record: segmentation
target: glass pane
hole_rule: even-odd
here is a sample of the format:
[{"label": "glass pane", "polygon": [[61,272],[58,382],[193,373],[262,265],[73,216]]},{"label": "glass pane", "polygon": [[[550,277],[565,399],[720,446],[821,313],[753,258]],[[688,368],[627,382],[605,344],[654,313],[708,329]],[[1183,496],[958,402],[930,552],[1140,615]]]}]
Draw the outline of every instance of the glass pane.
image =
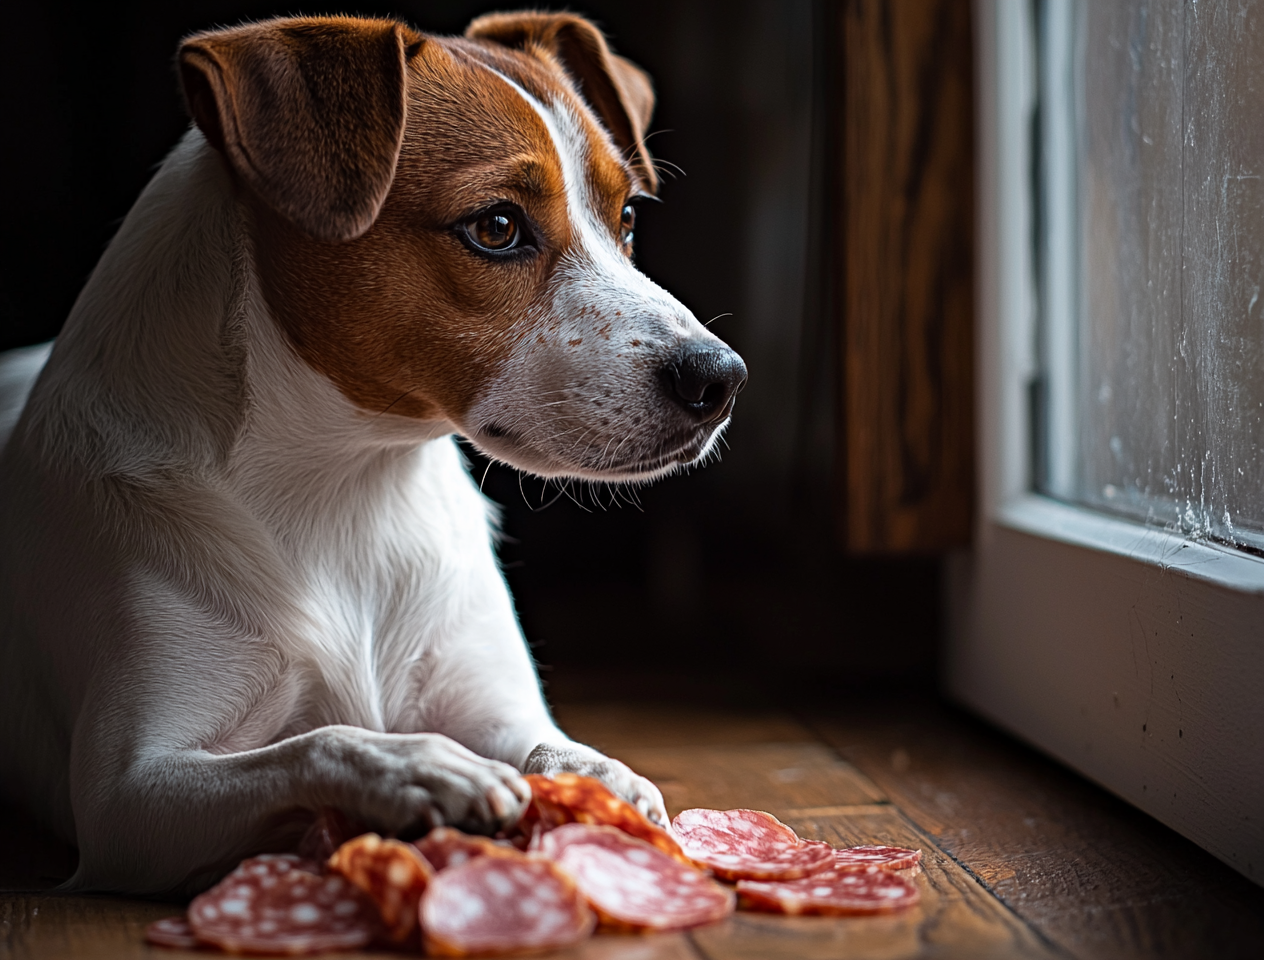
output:
[{"label": "glass pane", "polygon": [[[1036,476],[1051,493],[1185,532],[1256,548],[1264,545],[1264,178],[1264,3],[1196,3],[1099,0],[1077,3],[1047,1],[1041,8],[1042,188],[1043,203],[1074,207],[1060,222],[1057,208],[1042,218],[1042,353],[1049,396],[1044,405],[1048,468]],[[1070,443],[1058,443],[1059,393],[1072,393]],[[1059,171],[1073,167],[1074,191],[1059,190]],[[1069,249],[1077,269],[1059,271],[1059,256]],[[1057,223],[1073,224],[1061,242]],[[1059,290],[1070,306],[1057,310]],[[1058,139],[1057,117],[1068,118]]]}]

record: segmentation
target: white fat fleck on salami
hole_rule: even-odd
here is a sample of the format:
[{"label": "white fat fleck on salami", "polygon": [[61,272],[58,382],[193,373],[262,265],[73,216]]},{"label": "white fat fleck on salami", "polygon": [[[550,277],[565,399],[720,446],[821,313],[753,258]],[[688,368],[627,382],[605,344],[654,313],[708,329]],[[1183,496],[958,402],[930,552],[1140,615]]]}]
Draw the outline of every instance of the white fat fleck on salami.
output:
[{"label": "white fat fleck on salami", "polygon": [[[251,915],[250,910],[250,905],[247,899],[238,899],[234,898],[223,900],[219,905],[219,911],[224,915],[231,917],[247,917]],[[234,891],[234,893],[240,896],[240,891]]]},{"label": "white fat fleck on salami", "polygon": [[323,877],[309,871],[298,858],[267,857],[247,860],[217,886],[192,901],[188,913],[189,927],[198,940],[237,953],[300,954],[361,947],[370,942],[375,921],[374,908],[340,877]]},{"label": "white fat fleck on salami", "polygon": [[711,869],[718,877],[731,880],[744,879],[773,880],[801,878],[832,868],[834,851],[826,844],[803,841],[787,826],[769,814],[758,811],[740,809],[724,811],[692,808],[683,812],[673,820],[673,832],[687,856]]},{"label": "white fat fleck on salami", "polygon": [[905,878],[891,871],[871,867],[862,871],[831,871],[804,879],[774,882],[742,880],[736,885],[742,908],[788,914],[857,915],[883,913],[908,908],[918,903],[920,898],[917,888]]},{"label": "white fat fleck on salami", "polygon": [[571,880],[551,863],[522,857],[479,856],[461,865],[451,865],[435,876],[421,900],[420,913],[427,952],[447,956],[507,953],[558,948],[574,944],[590,935],[596,922]]},{"label": "white fat fleck on salami", "polygon": [[486,875],[486,883],[489,889],[494,896],[503,898],[511,896],[515,889],[515,882],[522,884],[524,880],[522,872],[514,871],[512,878],[500,872],[491,872]]},{"label": "white fat fleck on salami", "polygon": [[296,924],[311,924],[317,922],[321,917],[321,911],[313,905],[308,903],[303,903],[290,907],[289,916]]},{"label": "white fat fleck on salami", "polygon": [[541,854],[550,858],[575,879],[576,884],[606,925],[626,929],[662,931],[687,928],[719,920],[734,909],[734,892],[713,882],[698,870],[672,858],[656,848],[613,827],[575,823],[559,827],[542,837]]}]

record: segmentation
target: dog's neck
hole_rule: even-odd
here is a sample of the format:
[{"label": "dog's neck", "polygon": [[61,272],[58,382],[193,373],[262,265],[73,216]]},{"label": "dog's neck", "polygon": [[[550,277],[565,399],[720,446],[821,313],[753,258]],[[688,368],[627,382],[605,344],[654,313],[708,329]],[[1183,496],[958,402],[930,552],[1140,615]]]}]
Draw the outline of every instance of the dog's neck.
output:
[{"label": "dog's neck", "polygon": [[[278,489],[292,491],[293,506],[305,501],[328,510],[331,490],[388,482],[394,463],[403,469],[427,441],[453,432],[448,422],[423,423],[387,413],[376,414],[359,409],[298,357],[266,306],[258,285],[245,205],[239,202],[221,159],[195,129],[178,144],[127,217],[73,309],[39,391],[43,413],[60,419],[66,449],[48,453],[92,457],[94,473],[133,475],[167,469],[206,474],[250,500],[265,498],[264,514],[272,511]],[[91,395],[92,402],[63,410],[56,402],[58,382],[65,377],[76,380],[75,396]]]}]

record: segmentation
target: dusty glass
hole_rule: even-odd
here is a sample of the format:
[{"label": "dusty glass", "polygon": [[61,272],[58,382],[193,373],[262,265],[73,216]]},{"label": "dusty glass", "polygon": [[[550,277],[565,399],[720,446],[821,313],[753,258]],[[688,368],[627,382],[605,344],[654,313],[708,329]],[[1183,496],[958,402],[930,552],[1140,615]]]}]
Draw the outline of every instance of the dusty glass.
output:
[{"label": "dusty glass", "polygon": [[1052,494],[1183,532],[1256,549],[1264,548],[1264,115],[1264,3],[1117,0],[1047,1],[1040,6],[1040,104],[1033,125],[1041,215],[1037,217],[1042,375],[1034,390],[1033,413],[1042,426],[1035,473],[1036,486]]}]

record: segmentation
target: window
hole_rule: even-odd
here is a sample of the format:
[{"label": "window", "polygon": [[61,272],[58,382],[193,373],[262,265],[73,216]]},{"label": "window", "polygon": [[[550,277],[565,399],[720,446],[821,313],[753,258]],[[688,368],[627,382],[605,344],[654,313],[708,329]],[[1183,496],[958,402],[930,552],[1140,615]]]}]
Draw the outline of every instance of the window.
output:
[{"label": "window", "polygon": [[1075,3],[1064,0],[1036,5],[1036,126],[1033,153],[1037,174],[1035,283],[1038,301],[1038,374],[1032,385],[1035,485],[1042,491],[1098,509],[1250,549],[1264,549],[1264,222],[1264,18],[1244,5],[1147,2]]},{"label": "window", "polygon": [[1257,882],[1264,881],[1264,435],[1264,89],[1264,7],[1137,0],[982,0],[977,6],[979,161],[979,429],[982,481],[975,550],[953,561],[947,686],[955,696],[1192,838]]}]

